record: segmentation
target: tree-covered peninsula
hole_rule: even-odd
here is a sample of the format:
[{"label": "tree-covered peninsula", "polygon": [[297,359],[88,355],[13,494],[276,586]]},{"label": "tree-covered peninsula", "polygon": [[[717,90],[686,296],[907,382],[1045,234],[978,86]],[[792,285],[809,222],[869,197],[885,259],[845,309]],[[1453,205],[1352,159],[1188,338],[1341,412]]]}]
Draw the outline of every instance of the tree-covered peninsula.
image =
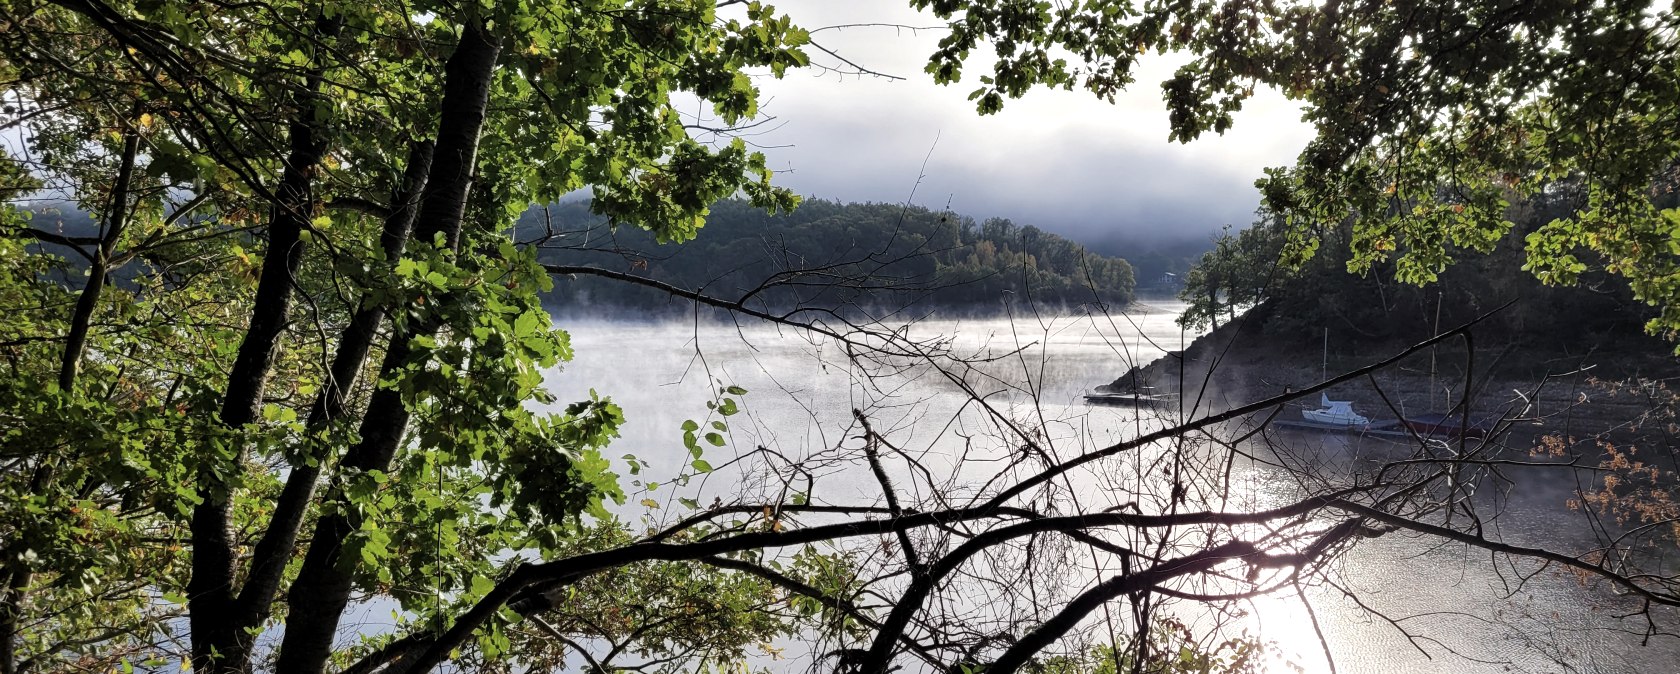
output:
[{"label": "tree-covered peninsula", "polygon": [[[983,221],[917,206],[807,200],[796,210],[771,214],[740,200],[726,200],[713,205],[706,227],[693,240],[677,245],[641,228],[614,227],[607,218],[591,214],[587,202],[573,201],[527,211],[518,223],[517,239],[540,243],[542,262],[559,267],[580,267],[629,273],[678,288],[732,299],[739,298],[765,307],[894,308],[912,305],[982,312],[999,311],[1009,302],[1118,307],[1131,301],[1136,280],[1127,260],[1088,253],[1081,245],[1033,226],[995,217]],[[693,308],[658,288],[626,283],[581,271],[558,281],[547,302],[572,310],[594,306],[651,310]]]}]

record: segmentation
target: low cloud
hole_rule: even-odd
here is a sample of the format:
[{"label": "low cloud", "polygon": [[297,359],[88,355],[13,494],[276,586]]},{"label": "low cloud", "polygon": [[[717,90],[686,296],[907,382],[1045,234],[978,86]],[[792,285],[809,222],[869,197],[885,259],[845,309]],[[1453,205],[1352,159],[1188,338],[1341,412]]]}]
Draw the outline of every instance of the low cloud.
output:
[{"label": "low cloud", "polygon": [[[1264,167],[1288,164],[1310,135],[1294,104],[1266,91],[1250,101],[1233,131],[1187,144],[1169,143],[1167,117],[1157,86],[1183,59],[1155,58],[1140,65],[1137,83],[1112,105],[1083,92],[1035,91],[997,115],[980,117],[967,99],[972,83],[938,87],[920,69],[941,34],[874,27],[817,32],[824,45],[871,69],[904,77],[903,81],[807,72],[759,82],[768,99],[765,112],[778,118],[775,131],[749,139],[762,144],[783,185],[812,196],[849,201],[903,202],[914,192],[914,203],[936,209],[949,208],[977,218],[1006,217],[1091,243],[1115,238],[1172,240],[1203,239],[1226,224],[1247,225],[1259,201],[1253,183]],[[845,3],[805,0],[778,4],[806,27],[875,21],[931,26],[939,21],[904,10],[903,0],[863,0]],[[971,65],[971,81],[987,63],[978,60]]]}]

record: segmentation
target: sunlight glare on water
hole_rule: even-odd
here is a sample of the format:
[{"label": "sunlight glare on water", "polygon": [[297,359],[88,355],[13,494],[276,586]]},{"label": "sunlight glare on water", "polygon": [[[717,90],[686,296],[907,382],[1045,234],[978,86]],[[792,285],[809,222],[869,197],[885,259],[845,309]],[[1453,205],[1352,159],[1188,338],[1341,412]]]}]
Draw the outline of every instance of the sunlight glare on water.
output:
[{"label": "sunlight glare on water", "polygon": [[[922,452],[926,465],[961,471],[962,480],[984,480],[966,439],[984,435],[958,385],[925,369],[909,369],[871,380],[830,340],[789,328],[714,320],[653,322],[565,316],[555,323],[571,333],[577,360],[550,374],[549,385],[562,403],[583,398],[593,389],[622,405],[628,422],[608,456],[634,455],[650,465],[639,480],[672,478],[690,461],[680,441],[682,421],[708,419],[707,404],[725,384],[746,388],[742,414],[730,421],[729,445],[707,455],[719,467],[746,448],[769,446],[792,458],[817,457],[846,442],[853,409],[867,410],[873,424],[906,449]],[[1672,671],[1672,649],[1638,649],[1636,637],[1604,628],[1602,595],[1556,573],[1540,573],[1518,588],[1512,575],[1532,568],[1500,568],[1460,547],[1398,534],[1362,542],[1333,567],[1329,583],[1259,598],[1238,607],[1244,615],[1225,625],[1227,635],[1245,631],[1271,646],[1270,671],[1330,672],[1326,649],[1340,672],[1447,672],[1567,671],[1556,660],[1567,660],[1579,671]],[[1045,424],[1046,432],[1066,454],[1119,441],[1161,424],[1127,409],[1088,407],[1082,394],[1193,340],[1173,322],[1181,305],[1161,304],[1153,312],[1095,318],[1080,316],[925,320],[908,327],[911,338],[949,336],[955,354],[1003,358],[978,365],[961,379],[1002,411]],[[1248,509],[1277,506],[1300,497],[1300,487],[1258,464],[1241,464],[1231,479],[1229,493],[1204,497],[1208,508]],[[677,495],[697,495],[700,501],[767,498],[763,484],[737,484],[721,469],[680,490],[640,491],[626,480],[630,506],[649,496],[664,505],[654,518],[669,518]],[[1537,486],[1514,500],[1505,534],[1516,539],[1556,537],[1563,492]],[[813,498],[833,503],[875,503],[881,493],[874,481],[856,467],[832,469]],[[1381,450],[1336,437],[1293,440],[1335,472]],[[1080,506],[1101,509],[1107,477],[1099,471],[1078,476]],[[773,665],[775,669],[800,672],[810,662]],[[626,505],[626,518],[647,513]],[[1087,568],[1084,583],[1101,572]]]}]

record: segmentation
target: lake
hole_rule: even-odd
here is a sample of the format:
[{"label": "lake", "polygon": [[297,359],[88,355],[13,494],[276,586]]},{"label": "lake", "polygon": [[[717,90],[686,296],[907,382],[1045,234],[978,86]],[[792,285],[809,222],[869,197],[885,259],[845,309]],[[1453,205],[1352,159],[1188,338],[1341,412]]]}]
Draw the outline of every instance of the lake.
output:
[{"label": "lake", "polygon": [[[1150,312],[1108,317],[1033,314],[977,319],[923,318],[904,333],[974,361],[949,376],[907,357],[854,362],[834,340],[745,318],[652,322],[562,316],[555,323],[571,333],[577,360],[550,374],[549,385],[562,402],[585,398],[592,389],[617,401],[629,421],[610,455],[632,454],[649,464],[641,480],[671,480],[690,464],[680,438],[683,421],[709,422],[707,405],[724,385],[746,388],[741,413],[729,419],[729,443],[704,455],[717,471],[653,491],[627,483],[626,514],[668,523],[685,512],[676,499],[773,501],[784,492],[752,448],[765,447],[807,465],[815,475],[814,503],[880,504],[881,487],[857,457],[860,430],[852,411],[862,411],[875,430],[921,465],[887,462],[902,500],[928,504],[938,490],[958,497],[983,491],[997,463],[1011,454],[1017,429],[1031,429],[1059,460],[1163,426],[1169,413],[1089,406],[1081,398],[1088,389],[1193,340],[1173,323],[1180,305],[1157,302]],[[1643,647],[1633,631],[1645,626],[1607,617],[1629,605],[1601,587],[1585,587],[1570,575],[1505,560],[1439,540],[1396,533],[1361,541],[1329,568],[1325,582],[1228,606],[1216,615],[1176,601],[1165,612],[1206,630],[1219,623],[1226,634],[1247,633],[1270,645],[1272,671],[1341,672],[1675,671],[1676,641],[1660,638]],[[1251,509],[1288,503],[1317,487],[1269,463],[1282,454],[1332,480],[1347,477],[1400,450],[1382,441],[1273,433],[1270,445],[1252,441],[1242,446],[1258,460],[1227,461],[1228,470],[1190,481],[1191,500],[1216,509]],[[1575,487],[1531,470],[1475,496],[1503,511],[1488,533],[1511,543],[1579,549],[1593,538],[1565,503]],[[1210,446],[1162,446],[1070,475],[1054,507],[1090,511],[1132,503],[1149,513],[1166,491],[1155,470],[1164,457],[1190,456],[1197,467],[1230,455]],[[939,609],[979,620],[1022,609],[1006,584],[975,581],[962,606]],[[1114,569],[1069,562],[1059,575],[1029,578],[1034,600],[1064,598]],[[796,656],[771,667],[803,672],[810,659]],[[660,504],[652,513],[639,504],[645,498]]]}]

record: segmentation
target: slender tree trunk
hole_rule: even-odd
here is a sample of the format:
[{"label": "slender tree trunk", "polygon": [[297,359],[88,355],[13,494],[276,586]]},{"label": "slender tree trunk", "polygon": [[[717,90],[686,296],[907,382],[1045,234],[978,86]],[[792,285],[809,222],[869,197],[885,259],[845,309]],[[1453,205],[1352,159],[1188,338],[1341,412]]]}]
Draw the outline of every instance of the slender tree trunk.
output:
[{"label": "slender tree trunk", "polygon": [[1212,330],[1217,330],[1219,326],[1218,320],[1219,306],[1216,286],[1211,285],[1208,294],[1210,311],[1209,312]]},{"label": "slender tree trunk", "polygon": [[5,595],[0,600],[0,629],[5,630],[0,635],[0,674],[16,674],[18,664],[15,638],[26,592],[33,572],[19,564],[13,571],[5,575],[4,583],[0,590]]},{"label": "slender tree trunk", "polygon": [[[98,248],[90,265],[88,279],[80,293],[67,331],[57,384],[62,395],[73,395],[94,313],[108,278],[116,246],[128,223],[130,189],[140,142],[138,130],[130,126],[125,129],[123,150]],[[0,590],[0,674],[15,674],[17,670],[16,636],[28,588],[33,576],[32,570],[20,562],[14,562]],[[54,457],[45,455],[31,478],[31,492],[40,493],[49,487],[53,479]]]},{"label": "slender tree trunk", "polygon": [[[235,432],[259,419],[263,393],[279,351],[282,336],[290,319],[292,291],[305,249],[302,233],[311,221],[315,209],[314,180],[329,147],[315,103],[321,89],[325,67],[318,58],[295,98],[296,116],[288,125],[288,147],[280,180],[274,192],[266,249],[247,328],[231,369],[220,412],[220,423]],[[191,576],[187,588],[193,671],[205,674],[239,674],[249,670],[250,649],[254,638],[239,621],[236,588],[239,543],[232,529],[231,509],[233,482],[229,477],[241,469],[247,448],[238,439],[229,456],[204,455],[197,478],[199,505],[194,508],[189,530],[193,548]],[[331,40],[343,26],[342,17],[316,16],[313,26],[315,40]]]},{"label": "slender tree trunk", "polygon": [[[284,571],[295,550],[297,537],[314,494],[325,457],[314,451],[307,460],[293,465],[264,535],[254,548],[248,576],[237,602],[238,625],[247,628],[258,628],[268,619]],[[340,336],[326,382],[313,404],[304,435],[311,437],[343,414],[346,397],[355,385],[386,313],[386,307],[364,301]],[[382,227],[381,243],[386,259],[393,262],[402,255],[415,216],[420,195],[431,167],[433,144],[428,140],[413,143],[402,182],[392,194],[392,208]]]},{"label": "slender tree trunk", "polygon": [[84,354],[92,317],[107,281],[116,245],[128,222],[129,193],[140,137],[137,130],[130,127],[127,131],[116,183],[114,188],[106,227],[94,260],[90,267],[88,280],[78,299],[66,339],[65,349],[58,380],[60,390],[67,393],[73,388]]},{"label": "slender tree trunk", "polygon": [[[280,339],[290,316],[292,287],[305,249],[300,234],[309,221],[314,202],[312,190],[315,171],[326,150],[312,123],[299,121],[290,124],[290,149],[285,170],[277,190],[268,232],[268,244],[247,330],[231,370],[219,420],[235,432],[259,418],[262,394],[279,349]],[[194,508],[191,522],[192,574],[187,589],[194,672],[244,672],[248,666],[242,633],[233,613],[238,542],[231,530],[231,479],[222,471],[238,471],[245,448],[236,447],[231,457],[206,456],[197,479],[200,504]]]},{"label": "slender tree trunk", "polygon": [[[428,243],[441,233],[449,247],[457,247],[480,136],[486,114],[490,84],[501,44],[480,22],[471,19],[463,28],[461,40],[445,67],[444,94],[440,109],[438,141],[432,169],[416,224],[415,238]],[[354,507],[328,508],[316,526],[299,575],[288,592],[289,612],[276,670],[290,674],[312,674],[324,671],[339,623],[351,591],[351,577],[338,563],[344,540],[362,524]],[[388,469],[406,430],[410,415],[396,390],[376,390],[360,427],[361,440],[347,451],[340,468],[349,472]],[[409,344],[414,337],[437,332],[436,323],[427,321],[394,332],[381,367],[382,377],[406,364],[411,354]],[[337,505],[345,505],[345,494],[335,489],[326,497]]]}]

